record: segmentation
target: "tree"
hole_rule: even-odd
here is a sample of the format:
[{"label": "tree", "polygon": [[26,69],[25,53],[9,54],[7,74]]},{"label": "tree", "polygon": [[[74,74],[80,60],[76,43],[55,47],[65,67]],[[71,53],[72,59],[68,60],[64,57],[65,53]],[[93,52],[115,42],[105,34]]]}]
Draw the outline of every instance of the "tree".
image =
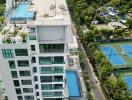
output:
[{"label": "tree", "polygon": [[15,37],[17,34],[18,32],[15,28],[13,33],[12,31],[12,35]]},{"label": "tree", "polygon": [[118,38],[124,38],[124,34],[125,30],[123,29],[116,29],[114,32],[115,36],[116,34]]},{"label": "tree", "polygon": [[127,21],[127,25],[130,30],[132,29],[132,19],[128,19]]},{"label": "tree", "polygon": [[106,40],[110,40],[109,39],[113,34],[113,30],[103,29],[100,30],[100,31],[102,35],[103,38],[104,36]]},{"label": "tree", "polygon": [[26,42],[27,37],[27,33],[23,32],[21,32],[20,35],[22,38],[22,42]]},{"label": "tree", "polygon": [[5,40],[5,36],[9,31],[10,30],[5,30],[7,29],[3,30],[0,34],[2,35],[2,40]]},{"label": "tree", "polygon": [[4,24],[4,17],[2,16],[0,16],[0,24]]}]

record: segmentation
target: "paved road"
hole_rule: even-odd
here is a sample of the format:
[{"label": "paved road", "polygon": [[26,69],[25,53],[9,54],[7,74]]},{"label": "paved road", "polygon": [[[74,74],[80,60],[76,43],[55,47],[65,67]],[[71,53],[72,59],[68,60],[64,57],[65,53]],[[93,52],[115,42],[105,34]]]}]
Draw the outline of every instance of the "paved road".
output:
[{"label": "paved road", "polygon": [[82,54],[83,58],[87,65],[87,73],[90,79],[90,84],[91,88],[93,91],[94,96],[96,100],[106,100],[106,99],[99,84],[99,82],[97,82],[97,78],[94,73],[93,70],[93,68],[89,61],[89,59],[88,59],[84,49],[80,41],[78,39],[78,42],[79,48]]}]

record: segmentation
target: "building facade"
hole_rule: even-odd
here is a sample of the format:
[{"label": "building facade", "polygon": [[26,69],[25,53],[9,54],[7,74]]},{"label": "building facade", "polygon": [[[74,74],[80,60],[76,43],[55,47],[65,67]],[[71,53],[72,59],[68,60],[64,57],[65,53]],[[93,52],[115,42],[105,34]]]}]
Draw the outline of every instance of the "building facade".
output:
[{"label": "building facade", "polygon": [[[18,2],[14,3],[15,7],[11,6],[14,1],[12,0],[7,0],[7,5],[11,5],[10,6],[12,10],[7,15],[6,24],[2,31],[4,33],[1,37],[0,52],[0,73],[2,74],[2,78],[5,85],[6,90],[9,100],[63,100],[69,97],[66,83],[66,72],[69,68],[69,56],[76,58],[76,62],[78,61],[77,52],[77,43],[75,37],[73,33],[72,25],[67,5],[65,0],[57,0],[57,2],[54,0],[35,0],[22,2]],[[75,62],[70,62],[71,66]],[[28,7],[26,7],[28,3]]]}]

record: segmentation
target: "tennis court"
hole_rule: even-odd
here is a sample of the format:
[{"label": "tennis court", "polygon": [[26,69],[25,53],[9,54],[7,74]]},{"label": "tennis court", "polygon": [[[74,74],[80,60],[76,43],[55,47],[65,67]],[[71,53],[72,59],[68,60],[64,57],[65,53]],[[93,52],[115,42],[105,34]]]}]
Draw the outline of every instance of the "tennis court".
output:
[{"label": "tennis court", "polygon": [[101,49],[108,59],[108,61],[109,59],[113,66],[114,65],[123,65],[127,63],[124,61],[124,60],[115,49],[111,46],[102,46],[100,47]]},{"label": "tennis court", "polygon": [[132,45],[122,45],[119,47],[121,47],[124,52],[125,52],[128,57],[132,58]]},{"label": "tennis court", "polygon": [[128,89],[128,90],[132,90],[132,75],[127,75],[123,77],[124,80],[127,85]]}]

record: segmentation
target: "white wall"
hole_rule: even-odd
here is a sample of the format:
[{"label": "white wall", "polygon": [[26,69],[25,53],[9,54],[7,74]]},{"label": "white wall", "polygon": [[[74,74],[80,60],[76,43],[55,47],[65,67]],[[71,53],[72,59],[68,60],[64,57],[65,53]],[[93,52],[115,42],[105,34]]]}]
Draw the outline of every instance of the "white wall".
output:
[{"label": "white wall", "polygon": [[38,40],[42,41],[42,40],[46,41],[47,40],[54,40],[52,41],[57,40],[64,40],[65,38],[65,34],[64,36],[65,32],[65,27],[63,26],[41,26],[37,27],[37,30]]},{"label": "white wall", "polygon": [[0,51],[0,72],[2,76],[2,79],[4,83],[7,94],[9,98],[9,100],[17,100],[17,98],[14,87],[11,75],[9,67],[7,60],[2,59],[2,55]]}]

